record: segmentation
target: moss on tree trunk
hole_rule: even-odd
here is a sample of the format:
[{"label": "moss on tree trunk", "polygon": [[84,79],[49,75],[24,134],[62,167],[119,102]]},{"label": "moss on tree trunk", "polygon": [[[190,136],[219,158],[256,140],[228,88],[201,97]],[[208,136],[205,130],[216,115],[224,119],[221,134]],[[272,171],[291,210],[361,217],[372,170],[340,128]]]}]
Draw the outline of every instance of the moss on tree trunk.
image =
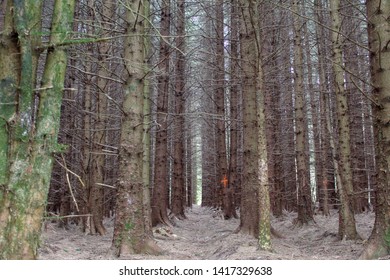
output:
[{"label": "moss on tree trunk", "polygon": [[[45,209],[52,168],[53,153],[60,152],[62,148],[57,142],[62,97],[66,66],[66,53],[64,49],[56,45],[66,40],[72,23],[74,7],[74,0],[56,0],[54,9],[50,42],[52,46],[48,53],[43,75],[41,88],[39,92],[39,103],[34,123],[32,121],[32,108],[35,84],[37,58],[34,52],[37,45],[40,29],[30,29],[37,22],[41,21],[41,1],[17,1],[14,16],[14,31],[23,35],[15,37],[21,51],[17,61],[10,65],[9,77],[16,74],[11,71],[21,71],[15,75],[22,75],[21,81],[10,86],[12,79],[2,78],[1,83],[7,85],[1,88],[2,92],[1,96],[10,96],[14,94],[19,97],[14,99],[18,104],[14,119],[5,116],[7,135],[7,146],[2,146],[1,152],[6,151],[7,161],[2,166],[6,175],[2,180],[2,187],[0,191],[0,215],[1,219],[0,232],[0,259],[36,259],[41,230],[41,222]],[[4,136],[4,125],[1,129],[1,140]],[[14,109],[8,108],[7,112]],[[15,66],[20,64],[20,68]]]}]

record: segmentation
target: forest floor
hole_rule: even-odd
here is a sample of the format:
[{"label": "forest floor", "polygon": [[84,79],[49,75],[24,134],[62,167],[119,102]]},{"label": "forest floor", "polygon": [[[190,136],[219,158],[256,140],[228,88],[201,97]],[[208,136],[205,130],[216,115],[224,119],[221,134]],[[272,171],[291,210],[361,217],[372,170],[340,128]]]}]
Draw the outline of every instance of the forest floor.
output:
[{"label": "forest floor", "polygon": [[[219,260],[228,259],[232,260],[255,259],[289,260],[293,259],[310,260],[325,259],[332,260],[341,259],[345,260],[358,258],[363,249],[364,245],[372,230],[374,221],[374,213],[369,212],[356,215],[357,228],[362,240],[354,241],[341,241],[337,239],[338,223],[338,214],[335,210],[329,217],[315,215],[315,224],[300,227],[294,226],[295,213],[285,212],[281,218],[272,218],[272,225],[283,238],[273,237],[272,241],[274,252],[266,252],[257,250],[256,239],[249,236],[233,232],[239,227],[239,219],[223,220],[220,214],[211,209],[194,205],[192,209],[188,209],[186,213],[188,219],[176,221],[176,226],[172,228],[165,227],[153,229],[157,245],[163,250],[163,254],[158,256],[144,255],[134,255],[122,256],[126,259],[172,259],[185,260],[189,259],[206,260]],[[112,259],[109,253],[112,239],[113,227],[113,219],[106,219],[105,224],[108,230],[108,234],[104,236],[84,235],[76,225],[72,225],[68,230],[58,228],[55,223],[48,223],[43,233],[42,245],[39,252],[40,259],[57,259],[65,260],[78,259],[82,260],[93,259]]]}]

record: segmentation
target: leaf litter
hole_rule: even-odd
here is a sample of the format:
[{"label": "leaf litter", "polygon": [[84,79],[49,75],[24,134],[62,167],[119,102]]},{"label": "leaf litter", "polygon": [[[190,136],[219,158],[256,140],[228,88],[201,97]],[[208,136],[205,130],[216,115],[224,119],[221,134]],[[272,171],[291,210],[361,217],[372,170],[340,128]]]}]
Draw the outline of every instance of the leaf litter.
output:
[{"label": "leaf litter", "polygon": [[[239,225],[239,219],[224,220],[218,212],[212,209],[195,205],[186,211],[187,220],[174,220],[175,227],[160,226],[153,229],[155,241],[164,252],[157,256],[139,254],[122,256],[121,259],[155,260],[163,259],[174,260],[254,260],[258,259],[281,260],[343,260],[358,259],[373,228],[375,217],[374,212],[364,212],[355,216],[357,229],[363,240],[339,240],[337,236],[338,226],[338,214],[336,210],[331,211],[331,216],[315,215],[315,223],[301,227],[294,226],[295,213],[285,211],[281,217],[272,217],[272,225],[281,237],[272,237],[273,252],[269,252],[258,250],[256,238],[239,233],[235,233]],[[47,223],[42,235],[42,244],[39,250],[39,259],[52,260],[90,260],[115,259],[110,253],[113,232],[114,218],[105,219],[107,230],[106,236],[92,235],[87,235],[81,232],[79,226],[73,224],[67,229],[60,228],[54,223]]]}]

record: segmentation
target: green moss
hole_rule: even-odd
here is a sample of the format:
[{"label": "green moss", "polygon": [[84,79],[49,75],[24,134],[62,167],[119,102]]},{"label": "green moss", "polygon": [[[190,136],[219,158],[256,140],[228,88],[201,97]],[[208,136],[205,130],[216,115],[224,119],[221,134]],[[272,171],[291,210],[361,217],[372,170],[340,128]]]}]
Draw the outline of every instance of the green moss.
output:
[{"label": "green moss", "polygon": [[32,253],[35,257],[37,254],[38,250],[40,246],[41,241],[40,236],[40,232],[32,231],[34,232],[30,232],[30,233],[27,237],[27,241],[29,244],[32,251]]},{"label": "green moss", "polygon": [[[64,146],[56,144],[59,122],[61,101],[66,67],[66,52],[56,49],[48,54],[47,62],[42,80],[47,90],[41,92],[39,108],[36,118],[36,128],[35,139],[31,139],[29,131],[32,127],[31,120],[31,103],[34,85],[35,74],[35,68],[32,49],[34,44],[30,31],[39,31],[40,16],[42,0],[14,0],[15,14],[15,28],[19,36],[19,43],[21,50],[21,65],[13,68],[21,70],[19,74],[22,78],[17,89],[14,85],[14,81],[6,76],[0,82],[0,120],[0,155],[10,155],[9,163],[4,161],[0,161],[0,171],[8,172],[6,179],[0,177],[0,184],[7,188],[0,198],[0,206],[9,204],[9,219],[6,225],[1,227],[0,250],[1,259],[10,258],[15,259],[34,258],[39,246],[41,225],[37,221],[38,216],[31,219],[31,215],[40,215],[45,205],[50,179],[52,164],[52,151],[61,152],[65,150]],[[56,1],[53,18],[51,44],[59,44],[67,37],[71,27],[75,0]],[[14,128],[11,121],[15,111],[14,97],[18,90],[19,96],[19,105],[20,114]],[[9,139],[8,129],[13,129],[12,134],[17,139]],[[9,144],[13,145],[11,153],[7,150]]]},{"label": "green moss", "polygon": [[268,230],[264,229],[260,229],[259,233],[259,237],[258,241],[259,247],[261,250],[265,250],[269,251],[272,250],[271,240],[270,233]]},{"label": "green moss", "polygon": [[130,221],[129,221],[125,223],[125,231],[128,232],[129,232],[135,228],[135,224]]},{"label": "green moss", "polygon": [[270,224],[265,221],[261,221],[259,226],[258,243],[260,249],[263,250],[271,251],[272,250],[271,237],[271,233]]},{"label": "green moss", "polygon": [[10,123],[15,111],[15,89],[14,85],[15,81],[11,78],[7,78],[0,81],[0,184],[6,184],[7,179],[9,175],[8,172],[8,164],[9,142],[9,135]]},{"label": "green moss", "polygon": [[388,228],[385,234],[384,239],[385,244],[387,247],[389,252],[390,250],[390,228]]},{"label": "green moss", "polygon": [[61,153],[59,154],[65,153],[67,152],[69,145],[57,143],[54,143],[53,146],[53,151],[51,152],[56,153]]}]

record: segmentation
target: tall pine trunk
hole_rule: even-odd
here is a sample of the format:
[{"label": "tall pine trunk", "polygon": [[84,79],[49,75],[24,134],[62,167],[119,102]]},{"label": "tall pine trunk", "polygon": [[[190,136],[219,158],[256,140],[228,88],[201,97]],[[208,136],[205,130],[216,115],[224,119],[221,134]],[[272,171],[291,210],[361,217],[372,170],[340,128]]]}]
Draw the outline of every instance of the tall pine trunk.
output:
[{"label": "tall pine trunk", "polygon": [[[110,67],[111,43],[108,41],[99,43],[97,50],[98,60],[99,61],[97,73],[97,88],[96,92],[95,109],[96,114],[93,121],[93,127],[91,148],[89,176],[89,197],[88,201],[90,214],[92,214],[90,230],[92,234],[97,233],[101,235],[105,234],[106,230],[103,224],[104,215],[104,200],[105,188],[100,184],[105,183],[106,156],[104,151],[107,139],[106,129],[108,116],[108,104],[107,95],[109,92],[110,81],[106,78],[110,76]],[[101,13],[104,18],[109,19],[113,17],[115,7],[113,3],[103,4]],[[110,30],[110,24],[103,20],[100,30],[96,27],[96,32],[104,36],[108,36],[104,33]],[[95,6],[99,4],[95,0]],[[92,7],[94,6],[92,2]]]},{"label": "tall pine trunk", "polygon": [[367,2],[368,30],[371,60],[371,70],[373,89],[375,104],[373,104],[374,120],[374,127],[376,151],[376,173],[377,179],[375,212],[376,214],[375,224],[367,246],[361,257],[364,259],[369,259],[378,258],[389,254],[390,250],[390,124],[390,25],[389,21],[390,5],[389,1],[372,0]]},{"label": "tall pine trunk", "polygon": [[[298,199],[298,217],[296,222],[301,225],[303,224],[307,224],[313,221],[312,201],[310,185],[309,171],[307,149],[307,121],[305,111],[305,95],[303,81],[303,50],[301,29],[302,25],[300,17],[296,16],[294,18],[294,86],[295,100],[296,146],[297,177],[298,183],[297,187]],[[299,14],[300,1],[294,0],[293,5],[295,14]]]},{"label": "tall pine trunk", "polygon": [[160,38],[159,61],[160,61],[158,67],[159,73],[157,77],[157,116],[156,116],[158,125],[156,133],[155,156],[154,185],[152,195],[152,222],[153,226],[160,224],[170,225],[167,211],[168,207],[168,198],[167,194],[168,190],[168,160],[167,125],[168,101],[170,75],[170,49],[169,45],[170,25],[171,17],[170,0],[164,0],[162,9],[161,10],[161,20],[160,33],[162,37]]},{"label": "tall pine trunk", "polygon": [[337,176],[340,180],[337,181],[338,185],[337,184],[341,204],[340,208],[339,239],[354,239],[358,238],[354,215],[354,208],[353,203],[354,199],[353,194],[351,159],[351,153],[350,126],[349,113],[344,78],[342,44],[343,37],[341,33],[340,4],[340,0],[331,0],[330,3],[332,23],[332,46],[333,52],[332,56],[333,60],[332,64],[333,68],[334,81],[336,97],[336,104],[339,142],[338,145],[338,160],[336,160],[338,172]]},{"label": "tall pine trunk", "polygon": [[235,194],[239,184],[238,165],[238,123],[239,115],[238,111],[239,97],[239,90],[238,81],[239,77],[238,64],[239,55],[238,48],[239,29],[238,2],[237,0],[231,0],[231,33],[230,52],[231,54],[230,65],[230,129],[229,164],[228,175],[228,188],[226,192],[224,213],[225,217],[238,217],[235,208]]},{"label": "tall pine trunk", "polygon": [[243,172],[241,196],[240,219],[240,232],[257,237],[258,227],[258,203],[257,199],[258,195],[258,144],[257,140],[258,122],[257,118],[256,77],[256,44],[255,42],[256,36],[254,27],[251,21],[251,13],[253,13],[253,3],[241,0],[240,2],[241,12],[240,41],[242,76],[243,106],[243,132],[244,136],[243,143],[244,148],[243,155]]},{"label": "tall pine trunk", "polygon": [[145,224],[151,220],[144,218],[149,213],[147,208],[151,205],[145,205],[143,167],[144,143],[143,145],[144,129],[143,123],[145,74],[145,57],[144,30],[146,23],[145,14],[146,10],[143,1],[139,0],[133,1],[129,0],[125,2],[127,26],[127,35],[124,47],[124,58],[126,71],[128,74],[124,88],[124,98],[122,109],[124,115],[122,120],[119,153],[120,153],[119,164],[118,186],[116,206],[116,212],[114,233],[112,247],[114,255],[118,257],[134,253],[149,253],[154,254],[160,251],[157,245],[155,244],[149,231],[150,225]]},{"label": "tall pine trunk", "polygon": [[176,61],[175,70],[176,76],[174,98],[175,106],[174,132],[173,163],[172,192],[172,204],[171,209],[174,216],[180,219],[185,218],[183,197],[185,196],[185,182],[184,143],[185,142],[184,135],[185,124],[184,120],[185,108],[185,48],[185,0],[179,0],[177,3],[177,10],[178,14],[177,16],[176,53]]},{"label": "tall pine trunk", "polygon": [[[321,172],[320,177],[319,194],[318,192],[321,212],[326,216],[330,215],[329,204],[329,185],[330,187],[328,172],[328,152],[330,147],[327,127],[326,122],[328,112],[327,108],[328,104],[326,93],[326,81],[324,61],[325,53],[326,50],[322,39],[322,41],[318,43],[317,47],[319,70],[319,83],[320,101],[319,110],[320,114],[319,119],[319,127],[320,141],[321,145],[320,150],[321,155],[318,160],[320,161],[321,169],[320,167]],[[323,5],[321,0],[316,0],[314,3],[316,11],[316,19],[323,22],[323,16],[321,10]],[[320,41],[320,38],[323,38],[324,34],[322,26],[316,26],[316,40]]]},{"label": "tall pine trunk", "polygon": [[265,108],[263,72],[260,53],[261,49],[259,5],[258,1],[240,1],[242,12],[240,36],[243,77],[243,113],[244,135],[244,167],[243,184],[241,202],[241,213],[239,231],[253,236],[258,239],[259,249],[272,250],[271,239],[270,208],[268,173],[268,163],[266,133]]},{"label": "tall pine trunk", "polygon": [[233,198],[228,195],[228,175],[226,135],[226,125],[225,102],[226,97],[225,84],[225,57],[224,53],[225,49],[224,44],[224,5],[222,0],[217,0],[215,13],[216,17],[215,21],[216,29],[216,54],[215,61],[216,65],[215,80],[216,87],[215,88],[215,97],[217,120],[216,130],[217,132],[217,171],[219,182],[218,181],[217,200],[217,206],[223,209],[225,218],[229,219],[232,215],[232,204],[228,202]]}]

